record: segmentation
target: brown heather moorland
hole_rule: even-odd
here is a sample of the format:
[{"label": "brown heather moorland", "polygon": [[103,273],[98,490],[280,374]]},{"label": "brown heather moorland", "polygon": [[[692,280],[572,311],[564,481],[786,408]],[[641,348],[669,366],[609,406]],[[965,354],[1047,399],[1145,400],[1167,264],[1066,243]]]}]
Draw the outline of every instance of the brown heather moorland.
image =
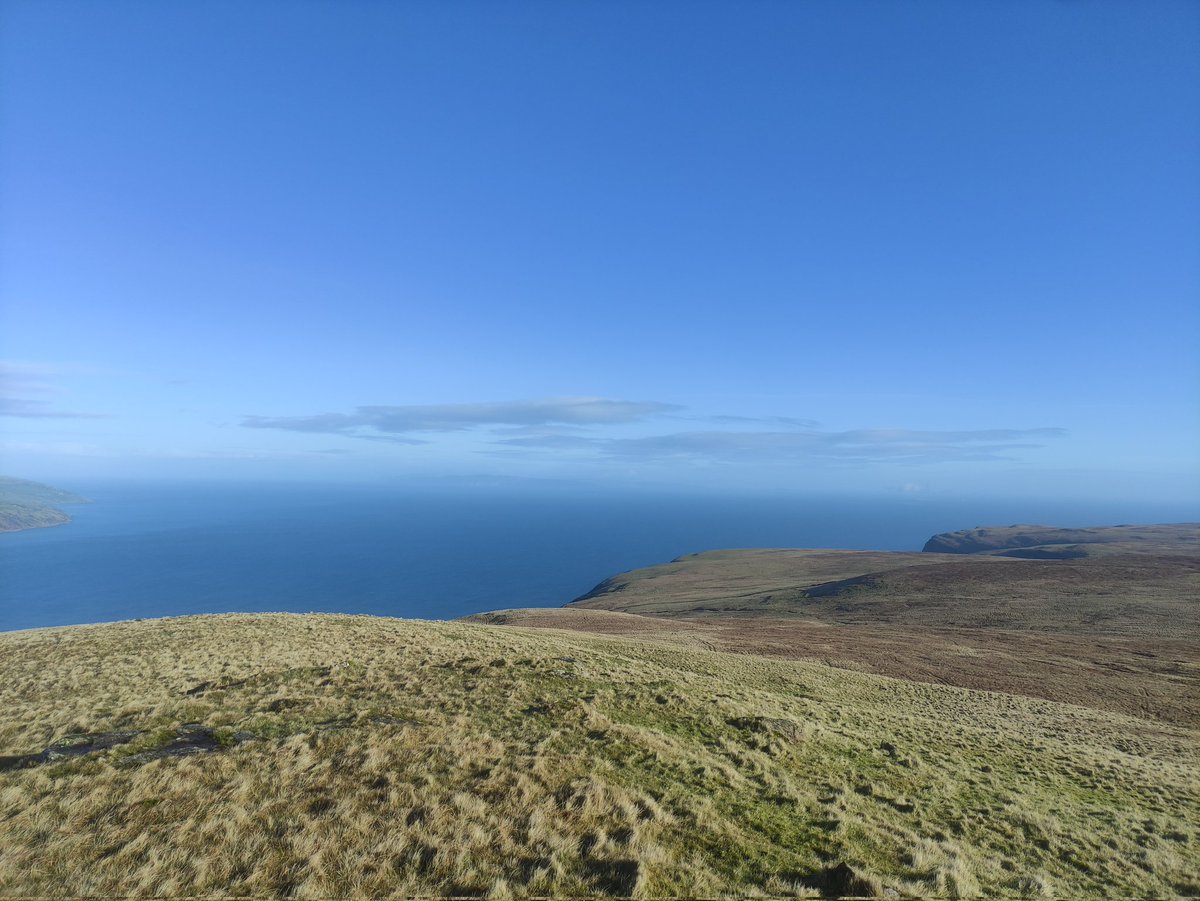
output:
[{"label": "brown heather moorland", "polygon": [[[481,621],[646,637],[655,631],[708,648],[822,662],[832,666],[916,680],[1027,695],[1191,726],[1200,724],[1200,526],[1189,525],[1058,531],[1028,526],[935,535],[945,546],[964,536],[1007,534],[1024,543],[1066,534],[1072,542],[1089,533],[1104,541],[1104,552],[1071,559],[1016,559],[1005,556],[790,549],[727,550],[686,556],[672,562],[614,576],[563,609],[511,610],[473,617]],[[992,549],[1001,553],[1008,549],[993,538]]]}]

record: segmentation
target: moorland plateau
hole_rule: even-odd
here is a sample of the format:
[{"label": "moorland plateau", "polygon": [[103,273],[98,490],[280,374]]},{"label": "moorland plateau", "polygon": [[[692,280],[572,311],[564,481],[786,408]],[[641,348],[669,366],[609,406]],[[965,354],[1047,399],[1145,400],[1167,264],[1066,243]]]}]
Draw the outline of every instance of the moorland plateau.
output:
[{"label": "moorland plateau", "polygon": [[1200,894],[1200,684],[1196,607],[1200,592],[1200,526],[1077,530],[1013,527],[937,536],[923,553],[769,549],[704,553],[614,577],[565,608],[497,611],[454,623],[292,613],[187,617],[0,633],[0,876],[0,895],[379,897],[709,896],[845,896],[1180,897]]}]

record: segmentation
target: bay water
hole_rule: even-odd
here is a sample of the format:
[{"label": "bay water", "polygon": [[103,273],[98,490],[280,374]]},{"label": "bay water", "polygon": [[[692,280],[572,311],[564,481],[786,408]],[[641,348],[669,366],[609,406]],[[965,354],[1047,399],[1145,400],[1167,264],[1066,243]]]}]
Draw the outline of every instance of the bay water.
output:
[{"label": "bay water", "polygon": [[90,497],[94,503],[64,507],[75,521],[59,527],[0,535],[0,630],[213,612],[320,611],[440,619],[503,608],[562,605],[613,574],[709,549],[741,547],[823,547],[917,551],[937,531],[1020,522],[1084,525],[1187,519],[1185,510],[1004,499],[842,498],[787,495],[744,497],[553,490],[447,490],[353,485],[107,482],[58,485]]}]

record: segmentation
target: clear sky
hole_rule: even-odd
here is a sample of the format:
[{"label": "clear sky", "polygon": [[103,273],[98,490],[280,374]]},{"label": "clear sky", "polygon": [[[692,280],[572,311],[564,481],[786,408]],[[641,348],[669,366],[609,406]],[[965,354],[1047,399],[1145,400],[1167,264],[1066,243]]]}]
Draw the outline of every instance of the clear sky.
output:
[{"label": "clear sky", "polygon": [[351,479],[477,476],[669,487],[1200,500],[1200,4],[1192,2],[765,2],[58,2],[0,3],[0,351],[5,379],[0,469],[44,479],[108,476]]}]

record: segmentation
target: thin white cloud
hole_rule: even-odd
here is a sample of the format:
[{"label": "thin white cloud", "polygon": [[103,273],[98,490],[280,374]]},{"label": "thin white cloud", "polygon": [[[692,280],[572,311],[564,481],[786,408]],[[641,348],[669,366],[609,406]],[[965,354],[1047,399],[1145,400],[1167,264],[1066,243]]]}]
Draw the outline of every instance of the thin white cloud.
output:
[{"label": "thin white cloud", "polygon": [[388,406],[359,406],[351,413],[327,413],[297,416],[246,416],[241,423],[246,427],[323,434],[337,434],[350,437],[424,444],[422,440],[403,436],[424,432],[452,432],[481,428],[567,426],[598,426],[630,423],[679,409],[674,405],[651,402],[624,401],[601,398],[562,398],[543,400],[483,403]]},{"label": "thin white cloud", "polygon": [[887,461],[921,463],[960,461],[991,461],[1013,459],[1012,452],[1040,448],[1046,441],[1066,435],[1060,428],[942,431],[870,429],[835,432],[813,431],[714,431],[674,433],[636,438],[591,438],[567,435],[507,439],[499,443],[512,447],[583,451],[607,457],[656,461],[682,461],[744,463],[773,463],[811,461],[870,462]]},{"label": "thin white cloud", "polygon": [[56,377],[77,373],[81,368],[73,365],[0,361],[0,416],[41,419],[62,419],[103,418],[103,414],[98,414],[64,409],[57,404],[57,399],[66,392],[55,380]]},{"label": "thin white cloud", "polygon": [[[788,416],[728,416],[692,415],[678,405],[649,401],[638,402],[596,398],[564,398],[552,400],[395,406],[359,406],[352,413],[325,413],[286,417],[246,416],[241,424],[246,427],[358,438],[373,441],[415,445],[433,443],[435,434],[479,430],[486,445],[482,452],[505,455],[545,452],[573,460],[778,465],[803,462],[856,463],[882,462],[921,463],[1010,460],[1023,451],[1036,449],[1066,433],[1058,428],[952,430],[866,429],[834,431],[819,430],[813,421]],[[657,422],[660,433],[629,438],[607,428]],[[703,421],[717,427],[704,430],[664,432],[660,429],[683,420]]]},{"label": "thin white cloud", "polygon": [[816,420],[782,416],[767,416],[757,417],[734,415],[714,415],[705,417],[679,417],[679,418],[705,421],[719,425],[769,425],[777,427],[783,427],[803,429],[815,429],[821,424]]}]

